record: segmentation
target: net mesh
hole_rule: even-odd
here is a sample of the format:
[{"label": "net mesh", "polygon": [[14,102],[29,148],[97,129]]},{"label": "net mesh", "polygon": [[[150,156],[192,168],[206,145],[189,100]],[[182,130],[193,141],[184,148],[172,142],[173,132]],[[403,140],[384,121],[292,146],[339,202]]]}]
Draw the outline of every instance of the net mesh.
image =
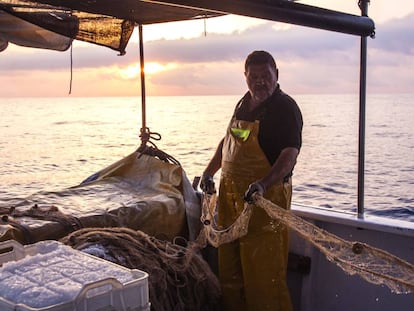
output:
[{"label": "net mesh", "polygon": [[217,204],[217,195],[203,195],[202,213],[201,220],[204,225],[199,236],[196,241],[196,242],[200,248],[207,245],[207,241],[216,248],[221,245],[230,242],[247,234],[249,220],[251,216],[253,206],[246,204],[240,215],[233,224],[226,228],[221,228],[215,223]]},{"label": "net mesh", "polygon": [[218,281],[206,262],[200,257],[200,252],[208,243],[216,247],[242,237],[246,234],[250,217],[255,206],[263,208],[271,218],[289,227],[321,251],[329,261],[333,262],[346,273],[352,275],[357,274],[368,282],[378,285],[385,285],[393,292],[399,294],[414,293],[414,266],[407,262],[387,252],[364,243],[347,241],[314,225],[295,215],[291,211],[285,210],[260,196],[256,196],[255,204],[247,204],[237,220],[230,226],[226,228],[221,228],[215,223],[217,203],[216,195],[204,195],[203,199],[201,219],[204,225],[195,241],[189,242],[183,241],[182,245],[159,240],[142,232],[124,228],[92,228],[79,230],[64,238],[62,242],[80,250],[84,250],[93,245],[99,244],[103,247],[110,260],[126,267],[140,269],[149,273],[150,296],[154,310],[184,310],[189,306],[193,307],[198,310],[216,310],[220,299],[220,289]]},{"label": "net mesh", "polygon": [[138,269],[149,273],[149,292],[151,304],[151,310],[169,311],[190,310],[219,310],[220,288],[218,280],[207,264],[193,248],[187,248],[178,244],[159,240],[142,232],[124,228],[89,228],[76,231],[65,237],[60,241],[76,249],[97,256],[97,251],[91,251],[99,248],[105,250],[98,256],[131,269]]},{"label": "net mesh", "polygon": [[[300,236],[308,241],[322,252],[328,260],[336,264],[346,273],[352,275],[357,274],[368,282],[379,285],[385,285],[393,292],[399,294],[414,293],[414,266],[407,262],[387,252],[364,243],[347,241],[314,225],[295,215],[290,211],[283,209],[260,196],[256,195],[255,205],[263,209],[272,219],[277,220],[299,234]],[[211,196],[204,196],[203,203],[203,219],[209,220],[204,223],[205,227],[198,238],[197,243],[206,243],[206,241],[216,247],[222,244],[236,239],[246,234],[246,232],[253,205],[245,204],[245,207],[239,218],[227,229],[217,228],[213,220],[216,207],[216,200],[215,195]]]}]

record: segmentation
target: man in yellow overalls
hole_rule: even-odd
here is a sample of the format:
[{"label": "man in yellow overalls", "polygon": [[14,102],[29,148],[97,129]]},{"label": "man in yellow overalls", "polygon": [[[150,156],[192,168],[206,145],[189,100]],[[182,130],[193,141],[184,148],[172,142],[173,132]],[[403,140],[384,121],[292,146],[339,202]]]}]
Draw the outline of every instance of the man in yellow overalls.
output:
[{"label": "man in yellow overalls", "polygon": [[[292,190],[291,177],[302,142],[301,135],[303,122],[301,112],[295,101],[280,90],[278,82],[278,69],[272,56],[266,51],[254,51],[247,58],[245,64],[245,75],[248,91],[238,103],[230,122],[225,136],[222,140],[202,176],[201,188],[209,193],[214,187],[213,175],[221,168],[221,176],[219,192],[218,221],[219,226],[227,227],[233,223],[243,209],[244,201],[252,202],[253,193],[258,193],[285,209],[290,208]],[[247,235],[237,240],[219,247],[219,277],[222,289],[224,310],[252,310],[256,311],[267,310],[290,311],[292,307],[286,281],[286,275],[288,251],[288,229],[277,221],[270,219],[262,209],[255,207],[249,223]]]}]

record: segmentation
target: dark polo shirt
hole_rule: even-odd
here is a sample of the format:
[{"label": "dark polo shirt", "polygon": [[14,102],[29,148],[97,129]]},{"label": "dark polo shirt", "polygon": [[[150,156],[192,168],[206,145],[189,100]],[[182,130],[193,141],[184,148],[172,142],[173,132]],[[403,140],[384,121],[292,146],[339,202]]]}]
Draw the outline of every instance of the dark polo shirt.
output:
[{"label": "dark polo shirt", "polygon": [[293,98],[281,91],[279,84],[275,91],[271,96],[252,112],[248,112],[243,104],[250,96],[249,91],[245,94],[236,107],[234,115],[238,120],[252,121],[259,120],[260,122],[258,138],[260,146],[268,159],[270,164],[273,165],[283,149],[287,147],[293,147],[300,150],[302,143],[302,133],[303,121],[301,111]]}]

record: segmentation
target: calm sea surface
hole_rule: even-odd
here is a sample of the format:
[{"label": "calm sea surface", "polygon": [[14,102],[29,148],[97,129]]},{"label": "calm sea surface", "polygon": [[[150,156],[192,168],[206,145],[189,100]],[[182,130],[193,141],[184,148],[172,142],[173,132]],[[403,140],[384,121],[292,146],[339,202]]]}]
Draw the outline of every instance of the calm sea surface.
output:
[{"label": "calm sea surface", "polygon": [[[139,98],[23,98],[1,99],[0,104],[0,185],[0,205],[7,206],[38,192],[52,192],[59,197],[59,191],[80,183],[83,179],[134,151],[140,145],[139,132],[141,125],[141,103]],[[302,111],[304,119],[303,145],[294,174],[294,187],[293,202],[355,212],[357,203],[358,97],[354,95],[294,95]],[[367,100],[365,202],[366,213],[414,221],[414,94],[369,95]],[[189,97],[148,97],[147,102],[147,125],[151,131],[161,133],[162,141],[155,142],[159,148],[179,160],[190,180],[201,174],[224,132],[238,96],[193,96]]]}]

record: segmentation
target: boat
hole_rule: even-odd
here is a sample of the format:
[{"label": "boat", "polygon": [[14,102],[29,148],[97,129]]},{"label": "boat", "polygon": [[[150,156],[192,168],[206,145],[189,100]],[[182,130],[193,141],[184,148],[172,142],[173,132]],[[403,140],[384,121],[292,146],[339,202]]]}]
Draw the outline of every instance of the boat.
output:
[{"label": "boat", "polygon": [[[321,229],[345,240],[357,241],[383,250],[414,266],[414,226],[412,222],[366,215],[364,209],[364,178],[366,77],[368,37],[375,37],[375,25],[373,20],[368,17],[368,0],[359,1],[361,16],[321,8],[294,1],[281,0],[277,1],[222,0],[216,1],[208,0],[128,0],[89,2],[78,0],[33,0],[29,2],[22,0],[0,0],[0,19],[6,17],[10,19],[17,17],[19,22],[26,21],[30,23],[24,37],[10,37],[10,42],[27,46],[63,50],[68,49],[73,39],[86,41],[105,46],[124,54],[130,35],[137,24],[142,35],[142,25],[157,23],[213,17],[228,14],[234,14],[281,22],[361,37],[360,84],[359,97],[358,186],[357,213],[352,213],[292,203],[293,214]],[[409,291],[397,293],[381,282],[368,282],[352,269],[346,272],[336,263],[337,259],[326,255],[312,243],[295,230],[291,230],[288,282],[295,310],[306,311],[390,310],[407,311],[412,310],[414,303],[414,293]],[[142,143],[139,150],[143,152],[151,136],[143,113],[141,133]],[[122,163],[118,163],[101,174],[94,175],[85,182],[91,182],[122,167]],[[145,78],[142,72],[141,77],[142,93],[142,106],[145,111]],[[97,25],[103,36],[99,36],[87,22],[91,20]],[[34,35],[39,27],[45,32],[41,40],[35,40]],[[144,62],[143,44],[141,39],[140,47],[141,67]],[[214,269],[214,249],[209,249],[212,269]],[[372,259],[368,264],[375,265],[380,274],[381,264]],[[355,257],[362,249],[355,248]],[[407,275],[407,279],[414,280],[414,275]],[[3,43],[3,49],[7,48],[7,43]]]}]

